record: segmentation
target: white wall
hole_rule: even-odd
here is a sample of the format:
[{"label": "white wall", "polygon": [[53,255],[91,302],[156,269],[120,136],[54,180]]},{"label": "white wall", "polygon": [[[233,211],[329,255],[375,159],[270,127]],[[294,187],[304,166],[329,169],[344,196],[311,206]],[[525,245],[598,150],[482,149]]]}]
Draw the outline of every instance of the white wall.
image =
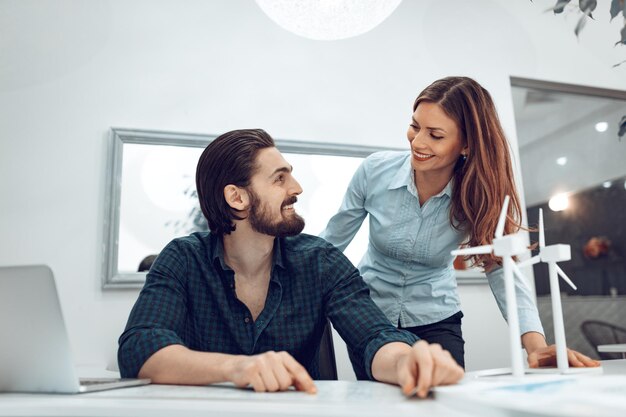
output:
[{"label": "white wall", "polygon": [[[403,147],[413,98],[430,82],[445,75],[462,74],[473,76],[492,92],[512,144],[517,148],[509,75],[618,89],[626,87],[626,65],[613,69],[611,65],[624,59],[624,49],[611,47],[619,36],[619,20],[608,24],[608,1],[601,2],[594,22],[589,22],[579,41],[573,36],[574,19],[542,12],[555,1],[466,0],[405,0],[387,21],[373,31],[356,38],[332,42],[310,41],[291,34],[273,24],[252,1],[237,0],[159,1],[0,1],[0,265],[46,263],[54,269],[77,361],[82,364],[103,365],[113,360],[117,340],[138,292],[100,290],[102,255],[106,140],[110,126],[218,134],[234,128],[262,127],[277,138]],[[502,321],[500,314],[490,315],[494,298],[483,289],[479,304],[465,307],[495,322]],[[503,361],[503,349],[470,349],[467,353],[481,355],[481,360]],[[495,341],[506,337],[503,331],[493,336]],[[490,306],[480,311],[482,300]]]}]

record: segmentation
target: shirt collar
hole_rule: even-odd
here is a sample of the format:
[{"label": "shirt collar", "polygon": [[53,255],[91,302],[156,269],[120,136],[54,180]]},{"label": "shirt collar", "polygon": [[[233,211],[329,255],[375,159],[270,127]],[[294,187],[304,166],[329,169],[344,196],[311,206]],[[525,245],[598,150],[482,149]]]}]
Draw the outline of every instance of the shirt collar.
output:
[{"label": "shirt collar", "polygon": [[282,269],[286,269],[285,265],[284,267],[284,262],[282,254],[282,248],[285,243],[285,239],[283,238],[275,238],[274,242],[273,259],[272,261],[274,266],[278,266],[282,268]]},{"label": "shirt collar", "polygon": [[[223,241],[222,237],[215,234],[211,234],[211,248],[210,259],[215,263],[218,259],[222,270],[233,270],[224,262],[224,250]],[[278,266],[286,270],[284,263],[282,255],[282,245],[284,245],[284,238],[275,238],[274,242],[273,253],[273,257],[272,262],[273,266]]]},{"label": "shirt collar", "polygon": [[410,156],[410,152],[401,166],[395,174],[391,180],[388,189],[391,190],[406,187],[410,189],[413,182],[413,170],[411,165]]},{"label": "shirt collar", "polygon": [[[405,187],[416,194],[417,192],[414,181],[414,176],[409,153],[406,159],[393,177],[388,187],[389,190]],[[452,196],[452,189],[454,181],[454,177],[453,176],[441,192],[433,197],[440,197],[446,194],[450,199]]]},{"label": "shirt collar", "polygon": [[450,198],[452,198],[452,189],[454,181],[454,177],[453,176],[441,192],[436,195],[436,197],[440,197],[441,196],[446,195]]},{"label": "shirt collar", "polygon": [[222,270],[228,270],[232,269],[225,264],[224,257],[224,252],[222,236],[215,234],[211,233],[210,237],[211,241],[210,251],[210,258],[214,264],[219,261]]}]

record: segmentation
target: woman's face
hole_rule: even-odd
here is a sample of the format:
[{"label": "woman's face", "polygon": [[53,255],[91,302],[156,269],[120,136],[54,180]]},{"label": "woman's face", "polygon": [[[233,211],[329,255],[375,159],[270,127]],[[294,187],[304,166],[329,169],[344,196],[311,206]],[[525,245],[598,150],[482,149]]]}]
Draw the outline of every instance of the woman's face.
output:
[{"label": "woman's face", "polygon": [[461,154],[467,154],[467,147],[454,120],[449,117],[437,103],[421,102],[413,113],[412,120],[407,133],[412,153],[411,164],[416,173],[436,174],[451,177],[455,166]]}]

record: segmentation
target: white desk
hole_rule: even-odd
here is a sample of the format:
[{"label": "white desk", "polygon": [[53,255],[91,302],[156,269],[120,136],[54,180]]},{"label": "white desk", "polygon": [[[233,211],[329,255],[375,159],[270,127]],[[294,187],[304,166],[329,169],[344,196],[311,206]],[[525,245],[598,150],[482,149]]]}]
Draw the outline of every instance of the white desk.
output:
[{"label": "white desk", "polygon": [[[552,397],[539,393],[535,396],[533,392],[497,391],[503,395],[504,401],[493,397],[493,388],[488,392],[476,390],[474,395],[463,392],[453,392],[456,386],[436,390],[436,400],[406,399],[397,387],[379,383],[359,381],[317,381],[318,394],[311,395],[293,391],[278,393],[256,393],[227,386],[211,386],[207,387],[154,385],[75,395],[53,395],[0,393],[0,416],[24,416],[55,417],[66,416],[103,417],[107,416],[134,417],[154,416],[159,417],[240,417],[244,416],[267,417],[296,416],[349,417],[353,416],[376,417],[408,417],[427,416],[466,417],[471,415],[506,416],[574,416],[594,417],[598,415],[623,417],[626,413],[626,383],[626,360],[603,361],[603,374],[589,377],[587,387],[597,381],[605,385],[614,380],[619,382],[596,398],[597,406],[584,409],[577,408],[573,415],[565,406],[577,404],[554,402]],[[594,397],[590,399],[589,391],[574,393],[588,404],[593,404]],[[606,408],[606,400],[615,402],[616,395],[618,399],[616,408]],[[516,407],[523,401],[522,407]],[[472,388],[471,380],[468,386]]]},{"label": "white desk", "polygon": [[452,407],[475,415],[541,417],[626,417],[626,359],[602,361],[602,372],[587,372],[562,375],[551,373],[528,374],[522,378],[507,376],[478,377],[469,373],[459,385],[436,388],[437,400]]},{"label": "white desk", "polygon": [[291,416],[301,416],[346,417],[351,416],[394,417],[437,416],[456,417],[468,417],[461,411],[456,411],[432,399],[420,400],[416,398],[406,399],[397,387],[380,383],[361,381],[317,381],[318,393],[313,395],[292,391],[280,393],[256,393],[227,386],[217,386],[201,387],[154,385],[75,395],[0,394],[0,416],[67,416],[174,417],[179,416],[192,417]]}]

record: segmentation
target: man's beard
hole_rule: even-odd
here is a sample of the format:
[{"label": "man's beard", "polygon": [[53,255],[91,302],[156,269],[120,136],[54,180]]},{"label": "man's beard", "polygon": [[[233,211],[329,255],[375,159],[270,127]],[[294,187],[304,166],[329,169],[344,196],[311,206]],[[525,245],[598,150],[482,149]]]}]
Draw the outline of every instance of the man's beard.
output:
[{"label": "man's beard", "polygon": [[295,196],[288,198],[281,206],[281,219],[274,223],[271,218],[271,211],[266,204],[263,204],[257,194],[249,188],[250,202],[250,209],[248,218],[252,229],[259,233],[277,237],[285,237],[298,235],[303,229],[305,225],[305,220],[294,211],[287,219],[282,216],[282,207],[293,204],[298,200]]}]

